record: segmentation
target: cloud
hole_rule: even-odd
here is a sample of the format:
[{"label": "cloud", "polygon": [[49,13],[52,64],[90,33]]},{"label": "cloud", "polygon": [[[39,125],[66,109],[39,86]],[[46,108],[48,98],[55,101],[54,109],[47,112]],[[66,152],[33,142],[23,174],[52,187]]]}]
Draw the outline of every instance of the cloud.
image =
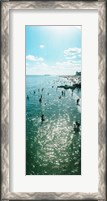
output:
[{"label": "cloud", "polygon": [[43,62],[45,60],[41,57],[33,56],[34,55],[30,55],[26,56],[26,59],[30,61],[39,62]]},{"label": "cloud", "polygon": [[64,61],[62,62],[56,62],[56,64],[54,65],[49,65],[44,62],[43,61],[40,65],[38,62],[38,64],[33,63],[33,66],[32,64],[28,66],[26,66],[26,71],[28,75],[42,75],[46,74],[55,75],[71,75],[75,74],[76,71],[80,71],[81,67],[81,65],[79,64],[73,64],[69,61]]},{"label": "cloud", "polygon": [[[31,55],[27,55],[26,58],[26,66],[28,70],[29,71],[33,71],[30,69],[36,69],[34,70],[41,69],[49,66],[45,63],[43,58],[41,57],[39,57]],[[29,61],[29,65],[27,65],[28,63]]]},{"label": "cloud", "polygon": [[30,61],[35,61],[35,56],[31,55],[27,55],[29,56],[26,56],[26,59]]},{"label": "cloud", "polygon": [[81,48],[69,48],[66,50],[64,50],[64,56],[67,57],[65,56],[69,57],[68,56],[80,55],[81,53]]},{"label": "cloud", "polygon": [[64,51],[64,55],[66,60],[70,61],[72,63],[81,63],[81,48],[69,48],[65,50]]},{"label": "cloud", "polygon": [[[33,68],[31,69],[36,68],[37,70],[37,66],[39,68],[44,67],[42,68],[49,66],[45,63],[44,58],[32,55],[27,55],[26,58],[26,67],[28,66],[29,69]],[[42,47],[40,48],[43,48],[43,44]],[[29,62],[29,65],[27,65],[28,64]]]},{"label": "cloud", "polygon": [[56,62],[56,66],[72,66],[72,62],[70,61],[65,61],[61,62]]},{"label": "cloud", "polygon": [[81,64],[81,60],[75,60],[77,61],[73,60],[72,63],[75,64]]},{"label": "cloud", "polygon": [[42,43],[40,46],[40,48],[44,48],[45,47]]},{"label": "cloud", "polygon": [[70,75],[75,74],[76,71],[81,71],[81,57],[80,59],[81,53],[81,49],[79,48],[69,48],[64,51],[64,60],[60,61],[58,61],[52,65],[47,65],[49,64],[45,62],[44,58],[32,55],[27,55],[26,58],[26,63],[29,63],[29,66],[26,65],[26,70],[27,74],[36,74],[41,75],[45,74],[56,75]]},{"label": "cloud", "polygon": [[64,68],[68,67],[72,68],[77,67],[77,66],[81,68],[81,62],[79,61],[74,61],[76,60],[72,61],[68,60],[70,61],[62,62],[56,62],[56,66],[61,67],[66,67]]},{"label": "cloud", "polygon": [[47,64],[43,62],[43,63],[40,64],[42,68],[43,67],[48,67],[48,65]]},{"label": "cloud", "polygon": [[80,65],[75,65],[71,66],[69,65],[65,65],[62,61],[62,65],[59,61],[57,64],[57,65],[52,66],[44,65],[39,65],[29,67],[31,68],[27,67],[26,70],[26,72],[29,76],[29,74],[31,75],[35,74],[33,75],[42,75],[46,74],[55,75],[73,75],[77,72],[75,71],[80,71]]}]

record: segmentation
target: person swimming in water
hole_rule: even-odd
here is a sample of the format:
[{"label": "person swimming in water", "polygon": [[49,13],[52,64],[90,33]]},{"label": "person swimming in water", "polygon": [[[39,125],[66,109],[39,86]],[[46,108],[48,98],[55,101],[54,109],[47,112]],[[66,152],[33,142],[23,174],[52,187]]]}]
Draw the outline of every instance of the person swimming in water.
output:
[{"label": "person swimming in water", "polygon": [[80,126],[80,122],[79,124],[76,120],[76,127],[79,128]]},{"label": "person swimming in water", "polygon": [[27,94],[27,100],[29,100],[29,96]]},{"label": "person swimming in water", "polygon": [[76,132],[80,130],[81,123],[80,125],[80,123],[76,121],[74,124],[74,131]]},{"label": "person swimming in water", "polygon": [[77,99],[77,105],[79,105],[79,99]]},{"label": "person swimming in water", "polygon": [[43,123],[45,121],[44,114],[42,114],[41,117],[41,123]]},{"label": "person swimming in water", "polygon": [[42,102],[42,98],[40,98],[39,100],[40,104]]}]

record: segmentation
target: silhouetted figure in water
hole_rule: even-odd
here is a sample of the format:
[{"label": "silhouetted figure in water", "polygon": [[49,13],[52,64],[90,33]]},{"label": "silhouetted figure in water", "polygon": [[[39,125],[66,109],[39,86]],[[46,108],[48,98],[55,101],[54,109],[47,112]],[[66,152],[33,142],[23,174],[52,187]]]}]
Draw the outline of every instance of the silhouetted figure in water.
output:
[{"label": "silhouetted figure in water", "polygon": [[45,122],[44,116],[42,113],[41,118],[41,122],[42,124],[44,120]]},{"label": "silhouetted figure in water", "polygon": [[53,85],[52,88],[54,87]]},{"label": "silhouetted figure in water", "polygon": [[79,124],[76,120],[76,127],[79,128],[80,126],[80,122]]},{"label": "silhouetted figure in water", "polygon": [[63,97],[64,93],[62,90],[62,95]]},{"label": "silhouetted figure in water", "polygon": [[80,127],[80,123],[79,123],[76,121],[74,125],[74,131],[77,132],[79,131]]},{"label": "silhouetted figure in water", "polygon": [[42,102],[42,98],[40,98],[39,100],[40,104]]},{"label": "silhouetted figure in water", "polygon": [[29,100],[29,96],[27,94],[27,100]]},{"label": "silhouetted figure in water", "polygon": [[58,98],[61,99],[61,96]]},{"label": "silhouetted figure in water", "polygon": [[35,90],[33,91],[34,93],[35,95]]},{"label": "silhouetted figure in water", "polygon": [[44,89],[45,88],[42,88],[42,92]]},{"label": "silhouetted figure in water", "polygon": [[79,105],[79,99],[77,99],[77,105]]}]

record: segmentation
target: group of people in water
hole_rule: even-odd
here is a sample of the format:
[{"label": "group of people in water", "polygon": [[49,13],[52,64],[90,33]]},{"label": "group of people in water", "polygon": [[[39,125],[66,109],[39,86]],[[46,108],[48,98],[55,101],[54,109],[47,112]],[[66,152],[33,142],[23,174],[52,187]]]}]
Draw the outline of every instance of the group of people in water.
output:
[{"label": "group of people in water", "polygon": [[[65,97],[65,90],[63,91],[62,89],[61,96],[59,96],[59,99],[61,99],[61,97]],[[75,125],[75,128],[79,128],[80,127],[80,123],[76,121],[74,125]],[[42,124],[45,120],[45,117],[43,113],[41,116],[41,122]],[[41,104],[42,103],[42,99],[43,97],[41,93],[41,95],[39,99],[39,103]],[[78,98],[76,102],[77,104],[78,105],[79,105],[80,99]],[[28,101],[30,97],[27,95],[27,99]],[[42,88],[41,91],[42,92],[44,91],[44,88]],[[35,94],[36,92],[34,89],[33,93]],[[40,89],[38,89],[38,92],[40,92]],[[49,95],[49,93],[46,94]],[[53,85],[52,88],[54,87]]]}]

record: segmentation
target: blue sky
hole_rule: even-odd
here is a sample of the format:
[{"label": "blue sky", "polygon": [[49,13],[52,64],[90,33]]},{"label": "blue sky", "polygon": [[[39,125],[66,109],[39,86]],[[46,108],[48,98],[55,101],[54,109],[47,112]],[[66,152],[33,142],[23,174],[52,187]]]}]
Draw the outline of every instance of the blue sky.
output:
[{"label": "blue sky", "polygon": [[26,26],[26,74],[29,75],[41,75],[45,74],[58,75],[70,75],[75,74],[76,71],[81,71],[81,37],[82,39],[81,33],[81,26]]}]

